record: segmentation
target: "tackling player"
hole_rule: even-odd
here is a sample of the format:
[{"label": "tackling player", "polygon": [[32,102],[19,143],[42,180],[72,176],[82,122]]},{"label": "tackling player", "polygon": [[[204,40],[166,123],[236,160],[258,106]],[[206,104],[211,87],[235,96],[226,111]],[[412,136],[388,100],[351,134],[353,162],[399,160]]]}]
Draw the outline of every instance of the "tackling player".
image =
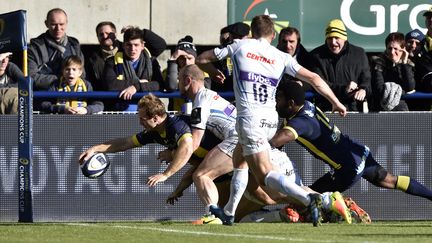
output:
[{"label": "tackling player", "polygon": [[[215,81],[218,77],[221,82],[225,76],[210,63],[230,57],[234,65],[233,75],[236,106],[238,112],[236,126],[239,137],[239,142],[235,149],[233,157],[234,163],[234,170],[230,200],[223,210],[216,207],[211,208],[212,212],[218,216],[227,225],[232,225],[236,208],[248,183],[248,166],[260,185],[270,187],[296,199],[304,205],[311,207],[314,227],[320,224],[320,211],[322,198],[314,194],[306,192],[296,184],[288,182],[283,174],[272,170],[269,158],[270,146],[268,142],[276,132],[279,119],[275,110],[275,96],[276,88],[283,74],[285,73],[311,84],[317,91],[331,102],[333,109],[342,115],[346,115],[346,109],[335,96],[327,84],[315,73],[311,72],[300,65],[288,54],[281,52],[270,44],[275,37],[273,22],[269,16],[261,15],[253,18],[251,25],[252,39],[239,40],[225,47],[207,51],[198,56],[197,62]],[[336,202],[343,199],[335,198]],[[344,215],[346,220],[348,215]]]},{"label": "tackling player", "polygon": [[368,147],[350,138],[339,130],[338,127],[331,123],[321,110],[310,102],[305,100],[304,93],[302,87],[294,82],[284,82],[278,85],[276,99],[277,103],[276,108],[279,116],[286,119],[284,127],[277,132],[270,142],[274,146],[278,147],[292,141],[295,141],[305,148],[315,157],[323,161],[331,167],[331,171],[325,174],[311,185],[310,188],[318,192],[330,191],[337,190],[342,192],[348,189],[362,178],[376,186],[389,189],[397,189],[406,193],[432,200],[432,191],[417,181],[407,176],[396,176],[391,174],[378,163],[374,158]]}]

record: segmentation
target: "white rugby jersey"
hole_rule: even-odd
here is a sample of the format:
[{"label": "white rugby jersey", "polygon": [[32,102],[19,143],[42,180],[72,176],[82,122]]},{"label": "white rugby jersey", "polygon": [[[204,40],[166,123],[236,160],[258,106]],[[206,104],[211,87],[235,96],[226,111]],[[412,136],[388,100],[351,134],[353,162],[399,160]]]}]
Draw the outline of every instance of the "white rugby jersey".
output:
[{"label": "white rugby jersey", "polygon": [[203,89],[199,90],[193,102],[193,106],[191,116],[191,125],[193,128],[206,129],[213,133],[217,137],[222,140],[226,138],[231,136],[236,135],[235,126],[237,112],[235,106],[220,96],[214,91],[205,88],[201,88]]},{"label": "white rugby jersey", "polygon": [[275,98],[276,88],[284,73],[288,74],[295,77],[297,72],[302,66],[293,58],[288,54],[280,51],[274,47],[265,39],[246,39],[235,42],[223,48],[214,48],[214,55],[220,60],[230,56],[233,64],[233,70],[234,90],[238,115],[244,116],[248,116],[256,114],[263,110],[274,110],[276,105]]}]

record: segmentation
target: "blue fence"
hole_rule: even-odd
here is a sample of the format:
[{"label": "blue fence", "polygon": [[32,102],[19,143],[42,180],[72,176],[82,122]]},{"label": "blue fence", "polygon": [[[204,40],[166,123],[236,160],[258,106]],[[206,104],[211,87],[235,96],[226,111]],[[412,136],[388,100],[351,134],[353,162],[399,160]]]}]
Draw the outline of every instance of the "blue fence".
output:
[{"label": "blue fence", "polygon": [[[39,91],[35,91],[33,96],[35,99],[52,98],[60,98],[58,97],[67,98],[86,98],[109,99],[118,98],[120,92],[116,91],[104,91],[82,92],[61,92]],[[163,98],[176,98],[181,97],[180,93],[177,91],[168,93],[164,92],[142,92],[134,94],[133,99],[138,99],[147,94],[152,93],[158,97]],[[402,99],[409,100],[428,99],[432,99],[432,93],[417,92],[410,94],[406,94],[402,96]],[[234,97],[234,92],[218,92],[223,97]],[[312,98],[318,94],[311,92],[306,92],[306,98],[308,99]]]}]

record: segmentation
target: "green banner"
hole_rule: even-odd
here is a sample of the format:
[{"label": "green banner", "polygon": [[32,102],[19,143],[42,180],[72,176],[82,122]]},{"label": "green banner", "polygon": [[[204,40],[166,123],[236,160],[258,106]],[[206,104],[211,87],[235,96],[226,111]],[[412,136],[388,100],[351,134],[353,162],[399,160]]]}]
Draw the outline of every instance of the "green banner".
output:
[{"label": "green banner", "polygon": [[341,19],[346,25],[348,36],[348,40],[353,44],[363,47],[366,51],[373,52],[382,52],[385,48],[384,40],[389,33],[398,31],[405,34],[411,30],[417,28],[426,34],[425,20],[422,14],[426,10],[431,6],[431,2],[424,0],[307,0],[228,0],[228,22],[232,23],[241,21],[249,23],[253,17],[257,15],[266,14],[273,18],[275,22],[275,29],[279,32],[281,28],[289,25],[298,28],[301,34],[301,40],[303,45],[310,50],[324,43],[325,38],[324,33],[326,26],[330,20],[337,18]]}]

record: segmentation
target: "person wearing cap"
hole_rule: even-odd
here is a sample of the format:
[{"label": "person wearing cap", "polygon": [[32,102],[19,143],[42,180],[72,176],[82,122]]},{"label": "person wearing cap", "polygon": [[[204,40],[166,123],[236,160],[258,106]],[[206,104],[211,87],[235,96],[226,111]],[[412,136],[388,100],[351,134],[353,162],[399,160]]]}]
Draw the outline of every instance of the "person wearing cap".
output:
[{"label": "person wearing cap", "polygon": [[[221,48],[225,47],[231,44],[235,41],[244,39],[249,38],[250,28],[248,24],[241,22],[237,22],[224,27],[220,31],[220,36],[219,40]],[[213,90],[219,92],[232,92],[233,82],[232,72],[233,70],[233,65],[232,61],[230,57],[227,58],[216,63],[216,65],[224,74],[226,78],[224,83],[215,82],[211,85]],[[228,100],[233,101],[234,98],[228,98]]]},{"label": "person wearing cap", "polygon": [[[280,31],[278,41],[277,48],[281,51],[289,54],[295,59],[296,59],[299,64],[308,69],[311,69],[312,57],[308,51],[304,47],[301,43],[301,38],[299,30],[297,28],[289,26],[289,27],[284,28]],[[298,82],[302,86],[305,91],[311,91],[312,87],[306,82],[300,80],[287,74],[284,74],[283,79],[289,81],[294,81]]]},{"label": "person wearing cap", "polygon": [[[175,50],[170,57],[167,62],[167,68],[164,72],[165,77],[164,82],[164,87],[166,92],[172,92],[178,90],[178,78],[179,70],[184,67],[188,65],[194,64],[197,56],[197,51],[195,46],[193,42],[193,37],[189,35],[184,36],[186,37],[180,39],[177,44]],[[186,101],[182,98],[174,98],[170,100],[168,109],[176,111],[180,111],[182,106]],[[206,88],[210,89],[211,85],[211,80],[205,72],[204,84]]]},{"label": "person wearing cap", "polygon": [[0,114],[18,114],[18,83],[19,79],[24,79],[24,75],[17,65],[9,61],[10,57],[13,54],[10,52],[0,53]]},{"label": "person wearing cap", "polygon": [[[432,92],[432,5],[423,15],[425,18],[425,25],[427,29],[427,32],[425,36],[424,43],[421,47],[418,57],[413,60],[415,64],[415,79],[417,82],[417,86],[415,90],[423,92]],[[422,108],[430,111],[432,102],[428,101]]]},{"label": "person wearing cap", "polygon": [[249,25],[246,24],[242,22],[235,22],[237,23],[231,24],[221,29],[220,34],[220,45],[222,46],[226,46],[230,44],[236,39],[241,39],[245,38],[249,36],[250,29]]},{"label": "person wearing cap", "polygon": [[[348,42],[347,32],[344,23],[339,19],[333,19],[328,24],[325,30],[325,43],[310,52],[314,59],[314,66],[313,70],[321,76],[329,85],[340,101],[346,106],[349,111],[363,111],[363,103],[371,93],[371,74],[367,56],[363,48],[354,45]],[[327,101],[320,99],[320,106],[325,110],[331,109]]]},{"label": "person wearing cap", "polygon": [[163,85],[163,80],[160,68],[160,66],[155,57],[151,57],[149,53],[145,51],[143,36],[143,32],[139,27],[134,27],[126,30],[124,34],[123,47],[123,51],[118,51],[114,56],[107,59],[105,63],[104,72],[104,90],[113,91],[120,91],[119,98],[125,101],[120,102],[114,102],[114,104],[108,104],[111,102],[106,102],[106,110],[122,111],[126,109],[130,100],[136,92],[159,91]]},{"label": "person wearing cap", "polygon": [[371,68],[372,76],[372,91],[374,99],[374,108],[378,111],[409,111],[408,105],[405,101],[400,99],[403,94],[408,93],[406,94],[414,93],[416,84],[414,77],[414,63],[409,58],[409,54],[405,47],[405,37],[403,33],[397,32],[393,32],[386,37],[385,42],[386,50],[382,53],[378,55],[372,56]]},{"label": "person wearing cap", "polygon": [[167,62],[167,66],[165,82],[165,87],[166,91],[170,92],[174,91],[178,89],[178,74],[179,70],[183,67],[194,63],[197,56],[196,46],[193,43],[193,36],[188,35],[179,40],[176,46],[175,50],[170,57]]},{"label": "person wearing cap", "polygon": [[421,48],[421,46],[424,42],[425,36],[419,29],[415,29],[409,32],[405,35],[406,49],[409,53],[410,58],[412,58],[418,55]]}]

